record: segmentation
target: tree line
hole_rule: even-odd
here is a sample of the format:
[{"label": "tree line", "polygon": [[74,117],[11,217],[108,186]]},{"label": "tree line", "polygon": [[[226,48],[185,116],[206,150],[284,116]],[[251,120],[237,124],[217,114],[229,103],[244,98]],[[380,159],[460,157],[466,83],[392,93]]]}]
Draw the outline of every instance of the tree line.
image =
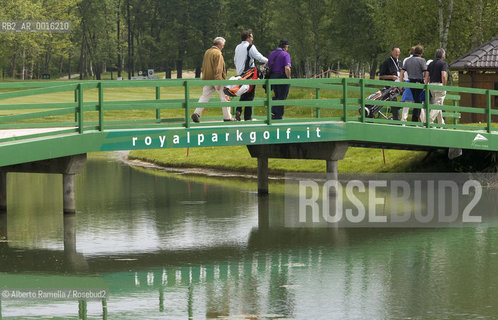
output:
[{"label": "tree line", "polygon": [[243,2],[232,0],[0,0],[0,20],[60,20],[73,22],[71,33],[0,33],[0,64],[4,76],[23,79],[38,78],[43,74],[58,76],[76,74],[82,79],[91,78],[100,79],[104,72],[114,71],[117,76],[132,76],[148,69],[165,72],[168,78],[175,71],[180,79],[185,70],[195,70],[196,76],[200,75],[203,54],[216,36],[223,36],[227,41],[224,53],[228,67],[233,67],[233,52],[240,39],[240,31],[252,28],[258,50],[267,57],[281,38],[289,39],[294,77],[309,77],[325,70],[347,69],[353,76],[362,76],[366,73],[375,74],[380,62],[389,56],[391,47],[395,45],[401,48],[403,57],[407,56],[410,46],[421,44],[427,48],[424,55],[427,59],[432,58],[435,48],[446,48],[448,61],[452,61],[498,34],[498,3],[494,0],[420,0],[414,1],[394,0],[247,0]]}]

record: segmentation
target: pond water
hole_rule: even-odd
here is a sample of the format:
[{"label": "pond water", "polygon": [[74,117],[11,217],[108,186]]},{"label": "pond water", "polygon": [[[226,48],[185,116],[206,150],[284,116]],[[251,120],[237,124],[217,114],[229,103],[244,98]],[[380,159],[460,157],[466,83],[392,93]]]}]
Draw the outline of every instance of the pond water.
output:
[{"label": "pond water", "polygon": [[77,287],[96,281],[109,292],[108,301],[9,300],[0,298],[0,319],[7,319],[254,319],[494,319],[498,313],[498,301],[494,295],[498,289],[498,229],[490,227],[412,229],[324,228],[284,228],[284,194],[277,191],[262,199],[257,196],[255,179],[215,178],[151,172],[130,167],[117,159],[97,157],[88,161],[86,168],[76,179],[77,215],[62,216],[61,177],[57,175],[25,174],[8,174],[8,213],[0,216],[0,284],[22,284],[33,289],[42,285],[54,288],[70,285]]}]

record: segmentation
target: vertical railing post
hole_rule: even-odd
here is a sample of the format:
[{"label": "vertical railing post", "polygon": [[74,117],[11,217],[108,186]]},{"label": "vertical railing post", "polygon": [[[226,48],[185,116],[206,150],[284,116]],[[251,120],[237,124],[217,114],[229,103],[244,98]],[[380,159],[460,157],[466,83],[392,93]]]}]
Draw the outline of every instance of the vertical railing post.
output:
[{"label": "vertical railing post", "polygon": [[425,118],[426,123],[426,127],[429,128],[431,127],[430,120],[430,93],[429,89],[428,84],[425,84],[424,88],[425,92],[424,108],[426,111],[426,120]]},{"label": "vertical railing post", "polygon": [[272,121],[271,112],[272,99],[271,94],[271,90],[270,79],[266,79],[266,97],[267,115],[267,124],[270,125],[271,125]]},{"label": "vertical railing post", "polygon": [[102,318],[103,320],[107,320],[108,318],[108,314],[107,303],[106,299],[102,299]]},{"label": "vertical railing post", "polygon": [[78,86],[78,125],[79,133],[83,133],[84,131],[84,127],[83,125],[84,121],[84,117],[83,112],[84,114],[83,105],[83,87],[81,83],[79,83]]},{"label": "vertical railing post", "polygon": [[492,114],[491,101],[491,94],[490,90],[488,90],[486,91],[487,109],[487,132],[490,133],[491,133],[492,128],[491,125]]},{"label": "vertical railing post", "polygon": [[99,114],[99,131],[104,131],[104,96],[103,83],[101,80],[98,85],[98,98],[99,100],[98,104]]},{"label": "vertical railing post", "polygon": [[365,103],[364,84],[364,80],[362,77],[360,80],[360,99],[361,117],[361,122],[365,122]]},{"label": "vertical railing post", "polygon": [[79,320],[86,320],[87,318],[88,311],[87,310],[87,301],[85,300],[80,300],[78,301],[79,307],[78,305],[79,316]]},{"label": "vertical railing post", "polygon": [[[458,102],[457,100],[453,100],[453,105],[454,107],[458,107]],[[456,118],[458,117],[454,118],[454,124],[457,125],[458,125],[458,118]]]},{"label": "vertical railing post", "polygon": [[342,83],[343,81],[343,99],[344,97],[343,104],[343,110],[344,114],[343,119],[344,122],[347,122],[347,117],[348,119],[347,112],[347,99],[348,91],[347,86],[348,82],[348,78],[343,78]]},{"label": "vertical railing post", "polygon": [[[79,91],[78,86],[74,91],[74,102],[77,103],[78,101],[78,93]],[[76,108],[74,114],[74,120],[76,124],[78,121],[78,111]]]},{"label": "vertical railing post", "polygon": [[[320,113],[321,108],[319,107],[317,107],[316,110],[316,118],[320,118],[321,116],[321,111]],[[316,88],[316,99],[319,100],[320,98],[320,88]]]},{"label": "vertical railing post", "polygon": [[[156,86],[155,90],[156,96],[156,100],[160,100],[161,99],[160,94],[161,87],[160,86]],[[156,118],[157,122],[160,122],[161,118],[161,112],[159,108],[156,108]]]},{"label": "vertical railing post", "polygon": [[188,80],[186,80],[184,81],[185,93],[185,100],[184,104],[185,112],[185,127],[188,128],[190,127],[190,102],[189,104],[190,89]]}]

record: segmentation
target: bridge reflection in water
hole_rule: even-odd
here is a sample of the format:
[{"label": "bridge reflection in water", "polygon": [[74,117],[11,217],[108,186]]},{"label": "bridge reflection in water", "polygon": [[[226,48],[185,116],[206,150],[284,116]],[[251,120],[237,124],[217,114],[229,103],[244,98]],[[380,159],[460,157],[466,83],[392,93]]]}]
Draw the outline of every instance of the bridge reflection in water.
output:
[{"label": "bridge reflection in water", "polygon": [[46,276],[52,279],[76,277],[101,278],[109,288],[111,298],[105,303],[94,301],[41,302],[2,301],[3,317],[56,316],[75,319],[79,307],[80,317],[129,319],[146,318],[214,318],[218,317],[289,318],[320,318],[330,314],[332,318],[400,318],[405,316],[441,318],[448,314],[468,312],[484,316],[495,315],[498,311],[491,292],[498,284],[495,272],[498,232],[496,228],[404,229],[284,228],[283,195],[275,192],[268,197],[258,197],[255,192],[256,186],[238,189],[224,179],[220,186],[203,178],[178,177],[172,178],[150,175],[106,160],[88,162],[89,168],[77,182],[81,212],[61,218],[57,195],[48,196],[38,184],[55,187],[61,182],[45,176],[19,175],[15,180],[31,179],[31,184],[20,180],[18,185],[8,185],[13,191],[26,185],[34,186],[30,200],[14,202],[8,215],[0,214],[0,237],[7,238],[0,243],[0,281]]},{"label": "bridge reflection in water", "polygon": [[[459,246],[458,242],[463,236],[472,241],[464,246],[480,251],[491,244],[497,252],[496,241],[498,234],[491,230],[461,230],[455,234],[452,230],[433,230],[379,229],[334,229],[296,230],[274,227],[253,229],[244,248],[237,246],[171,251],[163,251],[105,256],[86,257],[76,251],[74,216],[65,216],[64,221],[64,250],[20,249],[7,242],[0,243],[0,256],[11,263],[1,265],[2,278],[38,274],[51,275],[56,279],[60,274],[100,275],[110,290],[110,299],[104,303],[79,301],[80,318],[86,319],[88,309],[94,317],[99,307],[104,317],[132,318],[152,309],[171,317],[204,317],[209,318],[239,316],[301,318],[305,315],[300,307],[300,299],[312,300],[318,309],[331,304],[343,305],[337,309],[343,312],[353,311],[362,295],[370,304],[374,301],[380,305],[370,310],[378,316],[380,307],[394,304],[402,310],[412,310],[411,302],[403,300],[387,301],[396,295],[409,295],[411,290],[417,292],[431,281],[442,281],[448,277],[465,275],[466,271],[457,270],[466,256],[453,259],[449,257],[448,248]],[[493,255],[485,254],[476,256],[469,266],[480,273],[478,282],[471,285],[471,291],[479,286],[487,288],[498,283],[492,275],[493,271],[485,266],[493,262]],[[462,286],[454,283],[442,288],[441,299]],[[9,314],[10,308],[20,308],[4,300],[4,313]],[[49,309],[60,310],[61,303],[48,302]],[[438,265],[440,260],[454,261],[454,265]],[[77,302],[67,302],[63,305],[73,310]],[[387,250],[381,247],[387,243]],[[412,271],[407,272],[403,265]]]}]

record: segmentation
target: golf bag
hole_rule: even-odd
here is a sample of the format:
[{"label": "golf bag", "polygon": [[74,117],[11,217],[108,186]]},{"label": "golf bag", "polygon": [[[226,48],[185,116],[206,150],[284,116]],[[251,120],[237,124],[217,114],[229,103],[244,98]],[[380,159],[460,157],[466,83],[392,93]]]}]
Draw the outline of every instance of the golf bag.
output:
[{"label": "golf bag", "polygon": [[[231,97],[235,97],[240,96],[245,93],[249,92],[254,89],[254,85],[249,85],[245,84],[243,85],[237,84],[235,85],[228,85],[224,87],[223,91],[227,96]],[[258,79],[258,72],[257,68],[251,68],[239,76],[230,77],[229,80],[253,80]]]},{"label": "golf bag", "polygon": [[[399,87],[386,87],[374,93],[367,97],[367,100],[388,101],[393,101],[399,94]],[[381,105],[365,105],[365,117],[369,118],[373,118],[379,113],[386,119],[388,119],[386,115],[379,111],[384,107]],[[360,106],[359,112],[361,116],[362,111]]]}]

